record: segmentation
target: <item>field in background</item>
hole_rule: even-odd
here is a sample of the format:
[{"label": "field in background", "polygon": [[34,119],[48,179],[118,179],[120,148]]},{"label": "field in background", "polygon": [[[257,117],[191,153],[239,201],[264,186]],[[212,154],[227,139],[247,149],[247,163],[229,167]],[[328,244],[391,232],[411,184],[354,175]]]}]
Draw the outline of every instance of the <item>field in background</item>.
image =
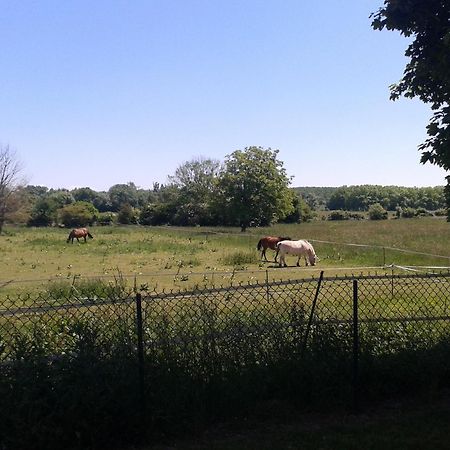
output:
[{"label": "field in background", "polygon": [[[268,228],[252,228],[242,234],[239,229],[195,227],[191,228],[123,226],[90,228],[95,238],[85,243],[66,244],[68,230],[57,228],[6,228],[5,233],[0,239],[0,253],[2,257],[0,284],[2,293],[36,288],[37,280],[68,280],[72,283],[80,278],[97,277],[109,280],[127,278],[129,282],[147,286],[152,289],[175,289],[224,284],[239,282],[304,278],[325,269],[325,275],[382,272],[381,266],[393,264],[399,265],[450,266],[450,224],[443,219],[429,218],[380,221],[348,221],[338,222],[320,221],[302,224],[281,224]],[[289,236],[295,239],[308,239],[312,241],[320,260],[316,268],[295,267],[296,258],[288,255],[287,262],[291,267],[280,269],[274,262],[262,262],[256,245],[260,237],[271,234]],[[273,258],[274,252],[267,250],[268,259]],[[398,251],[393,248],[419,252],[413,253]],[[369,245],[362,247],[343,244]]]}]

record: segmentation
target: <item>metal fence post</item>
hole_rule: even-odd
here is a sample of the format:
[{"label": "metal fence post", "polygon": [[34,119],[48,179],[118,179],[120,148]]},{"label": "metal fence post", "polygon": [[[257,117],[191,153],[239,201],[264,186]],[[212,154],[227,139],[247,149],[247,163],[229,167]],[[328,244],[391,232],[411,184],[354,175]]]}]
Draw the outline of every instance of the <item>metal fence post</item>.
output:
[{"label": "metal fence post", "polygon": [[353,349],[353,362],[352,373],[353,395],[353,400],[352,404],[353,412],[356,413],[359,411],[359,340],[358,317],[358,280],[354,279],[353,282]]},{"label": "metal fence post", "polygon": [[142,303],[142,297],[140,293],[136,293],[136,316],[137,338],[137,347],[138,369],[139,385],[139,397],[140,406],[143,413],[146,407],[145,400],[145,382],[144,378],[145,374],[144,369],[144,353],[143,330]]},{"label": "metal fence post", "polygon": [[304,353],[306,350],[307,342],[315,311],[315,309],[320,289],[323,278],[324,271],[321,271],[320,274],[318,283],[313,301],[311,308],[310,314],[305,332],[304,340],[303,340],[301,352],[301,356],[303,357]]}]

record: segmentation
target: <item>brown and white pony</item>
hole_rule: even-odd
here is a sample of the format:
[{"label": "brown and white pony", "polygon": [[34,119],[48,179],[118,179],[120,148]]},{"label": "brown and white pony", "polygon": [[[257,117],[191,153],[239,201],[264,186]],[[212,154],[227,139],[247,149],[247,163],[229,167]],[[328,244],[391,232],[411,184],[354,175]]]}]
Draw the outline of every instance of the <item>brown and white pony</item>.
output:
[{"label": "brown and white pony", "polygon": [[267,248],[269,248],[275,251],[276,251],[276,253],[274,261],[276,262],[277,260],[278,252],[277,243],[284,240],[291,240],[291,238],[289,237],[281,237],[267,236],[260,239],[257,245],[257,250],[262,250],[261,256],[261,260],[264,256],[265,261],[268,261],[266,256],[266,252]]},{"label": "brown and white pony", "polygon": [[78,228],[76,229],[72,229],[67,239],[67,244],[70,240],[73,244],[74,239],[76,238],[79,243],[79,238],[84,238],[85,243],[87,241],[87,237],[93,239],[93,237],[90,233],[87,228]]},{"label": "brown and white pony", "polygon": [[297,266],[300,266],[300,260],[303,255],[307,267],[308,261],[313,267],[318,259],[314,249],[312,245],[307,240],[303,240],[291,241],[285,240],[287,241],[281,241],[276,245],[279,251],[280,257],[279,267],[287,266],[285,259],[286,254],[290,254],[298,256]]}]

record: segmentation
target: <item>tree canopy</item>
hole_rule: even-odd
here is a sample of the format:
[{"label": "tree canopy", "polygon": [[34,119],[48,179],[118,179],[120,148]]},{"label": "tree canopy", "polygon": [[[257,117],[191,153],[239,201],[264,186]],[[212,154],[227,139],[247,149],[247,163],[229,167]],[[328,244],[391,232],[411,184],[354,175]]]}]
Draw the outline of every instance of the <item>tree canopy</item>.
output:
[{"label": "tree canopy", "polygon": [[[384,5],[373,16],[372,27],[377,30],[397,30],[406,37],[412,37],[412,41],[405,51],[405,55],[409,58],[402,78],[398,83],[391,85],[391,99],[395,100],[402,96],[409,98],[417,97],[424,102],[430,104],[434,112],[427,129],[428,139],[418,147],[422,151],[421,162],[435,164],[450,172],[450,15],[450,2],[446,0],[385,0]],[[450,174],[447,178],[446,195],[448,210],[448,217],[450,221]]]},{"label": "tree canopy", "polygon": [[282,162],[276,158],[280,150],[265,149],[253,146],[241,150],[237,150],[226,157],[224,170],[219,178],[220,200],[225,214],[231,225],[239,225],[243,231],[251,224],[262,225],[268,225],[289,214],[293,211],[293,191],[289,189],[290,179],[287,175]]}]

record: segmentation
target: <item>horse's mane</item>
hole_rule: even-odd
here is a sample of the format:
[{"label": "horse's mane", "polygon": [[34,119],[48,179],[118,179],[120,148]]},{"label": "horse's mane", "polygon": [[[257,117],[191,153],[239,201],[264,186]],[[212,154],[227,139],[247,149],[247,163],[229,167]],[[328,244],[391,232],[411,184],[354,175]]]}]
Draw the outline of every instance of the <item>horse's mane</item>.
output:
[{"label": "horse's mane", "polygon": [[292,240],[291,237],[285,237],[279,236],[278,239],[283,240]]}]

